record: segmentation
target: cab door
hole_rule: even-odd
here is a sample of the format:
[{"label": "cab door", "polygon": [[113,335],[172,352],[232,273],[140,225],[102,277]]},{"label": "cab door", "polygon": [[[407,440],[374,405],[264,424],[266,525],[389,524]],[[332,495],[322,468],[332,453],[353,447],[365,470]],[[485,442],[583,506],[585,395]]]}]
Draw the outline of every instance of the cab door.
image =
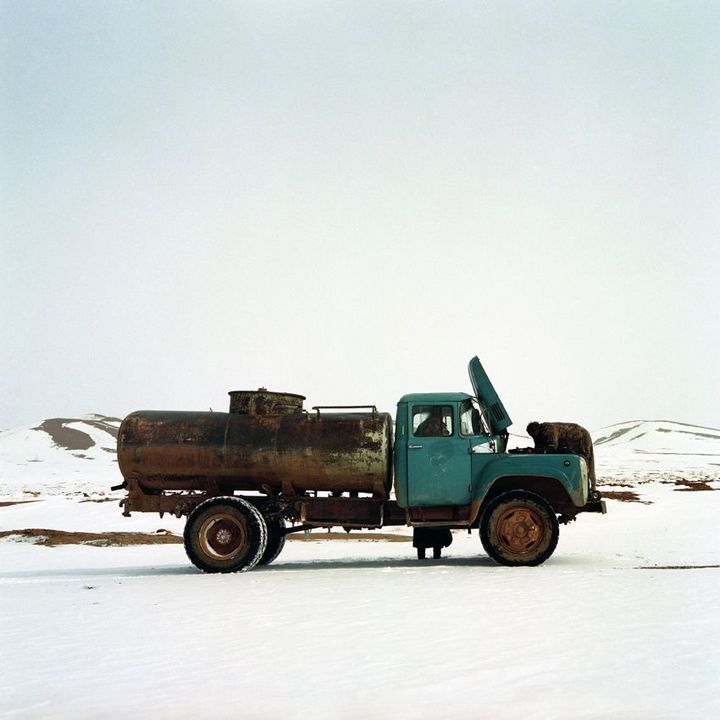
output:
[{"label": "cab door", "polygon": [[410,426],[408,430],[407,458],[408,476],[408,506],[413,507],[422,507],[456,505],[467,505],[470,501],[471,465],[470,440],[458,433],[457,408],[456,404],[435,404],[419,403],[410,406]]}]

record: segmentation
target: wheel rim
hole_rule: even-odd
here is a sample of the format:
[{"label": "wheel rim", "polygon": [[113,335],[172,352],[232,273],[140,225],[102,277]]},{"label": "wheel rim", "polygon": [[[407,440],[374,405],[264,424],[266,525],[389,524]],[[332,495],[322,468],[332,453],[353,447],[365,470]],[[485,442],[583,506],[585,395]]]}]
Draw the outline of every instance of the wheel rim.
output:
[{"label": "wheel rim", "polygon": [[208,556],[219,559],[229,559],[236,555],[248,542],[246,530],[243,524],[229,514],[218,514],[209,518],[202,523],[198,536],[201,548]]},{"label": "wheel rim", "polygon": [[516,506],[506,509],[499,518],[496,526],[498,539],[504,549],[516,555],[522,555],[534,552],[542,542],[544,536],[545,524],[541,515],[527,507]]}]

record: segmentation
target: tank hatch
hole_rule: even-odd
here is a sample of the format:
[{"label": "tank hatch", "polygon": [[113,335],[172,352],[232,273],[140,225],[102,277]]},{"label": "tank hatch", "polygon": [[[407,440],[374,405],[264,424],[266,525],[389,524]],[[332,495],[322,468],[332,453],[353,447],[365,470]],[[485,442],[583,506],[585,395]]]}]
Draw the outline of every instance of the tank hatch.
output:
[{"label": "tank hatch", "polygon": [[299,394],[272,392],[261,386],[258,390],[250,391],[237,390],[229,392],[230,400],[229,412],[246,415],[287,415],[301,413],[303,409],[303,402],[306,398]]}]

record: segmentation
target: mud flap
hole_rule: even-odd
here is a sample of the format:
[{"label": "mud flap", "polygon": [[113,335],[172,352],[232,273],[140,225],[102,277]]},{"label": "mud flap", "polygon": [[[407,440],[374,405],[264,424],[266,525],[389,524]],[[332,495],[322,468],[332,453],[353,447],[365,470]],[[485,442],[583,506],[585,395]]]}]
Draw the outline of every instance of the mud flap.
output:
[{"label": "mud flap", "polygon": [[607,512],[606,504],[604,500],[590,500],[582,509],[583,512],[592,512],[597,513],[606,514]]}]

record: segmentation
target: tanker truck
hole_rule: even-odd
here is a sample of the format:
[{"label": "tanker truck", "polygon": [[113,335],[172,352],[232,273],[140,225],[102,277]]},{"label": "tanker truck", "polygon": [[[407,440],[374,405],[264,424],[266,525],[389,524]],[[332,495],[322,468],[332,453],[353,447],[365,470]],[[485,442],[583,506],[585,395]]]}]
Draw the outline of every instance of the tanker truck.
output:
[{"label": "tanker truck", "polygon": [[413,544],[421,560],[431,547],[435,558],[452,542],[452,530],[477,531],[485,552],[497,563],[510,566],[535,566],[547,560],[556,548],[560,525],[585,512],[606,513],[605,502],[591,488],[585,458],[572,454],[514,454],[506,448],[511,420],[477,356],[468,365],[473,392],[413,393],[399,398],[394,426],[391,415],[371,406],[317,406],[304,410],[304,395],[266,391],[231,391],[229,412],[138,411],[125,417],[118,432],[117,456],[123,482],[113,488],[127,491],[121,502],[125,517],[134,512],[170,513],[186,519],[183,541],[189,560],[204,572],[236,572],[271,563],[281,552],[288,534],[317,528],[374,529],[398,525],[413,527]]}]

